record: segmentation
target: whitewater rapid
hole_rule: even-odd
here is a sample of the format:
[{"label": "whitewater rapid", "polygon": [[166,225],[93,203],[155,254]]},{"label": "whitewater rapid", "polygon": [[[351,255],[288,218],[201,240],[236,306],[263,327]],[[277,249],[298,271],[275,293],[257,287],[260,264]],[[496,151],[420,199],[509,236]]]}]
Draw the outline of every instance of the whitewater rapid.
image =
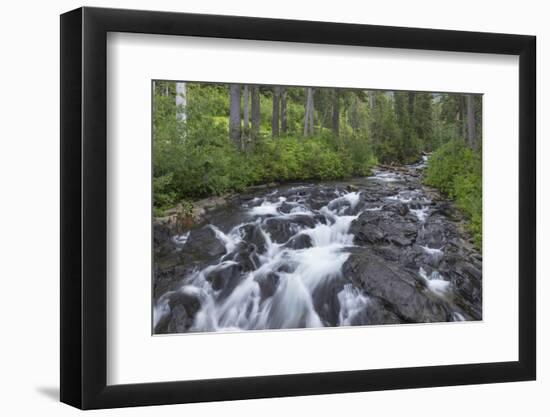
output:
[{"label": "whitewater rapid", "polygon": [[[314,307],[313,296],[317,289],[333,279],[341,277],[341,267],[350,255],[343,250],[353,245],[353,236],[348,233],[350,225],[361,213],[347,214],[354,210],[359,200],[359,192],[347,192],[335,198],[318,210],[314,210],[299,202],[288,202],[285,196],[272,200],[267,197],[251,202],[258,204],[247,210],[249,222],[239,224],[225,234],[214,225],[209,225],[226,248],[227,254],[231,254],[242,240],[242,229],[252,224],[260,230],[266,243],[265,250],[258,255],[259,262],[256,269],[245,274],[242,280],[222,302],[217,301],[223,289],[215,290],[207,278],[211,274],[237,264],[225,256],[216,264],[197,271],[187,278],[179,291],[200,297],[201,305],[190,331],[221,331],[308,327],[322,327],[323,323]],[[299,215],[319,218],[313,228],[294,226],[294,233],[286,243],[274,243],[270,235],[262,226],[269,222],[288,219]],[[359,306],[365,306],[368,297],[346,286],[338,295],[342,302],[341,325],[348,323]],[[271,297],[262,301],[260,283],[274,273],[278,279],[277,289]],[[168,304],[169,292],[157,301],[154,311],[154,327],[169,311]],[[311,239],[312,247],[297,249],[290,248],[288,243],[303,234]],[[280,212],[280,207],[284,202],[293,206],[289,213]],[[179,243],[189,237],[176,239]]]},{"label": "whitewater rapid", "polygon": [[[457,252],[456,245],[463,242],[441,211],[420,186],[414,171],[424,169],[426,159],[410,167],[412,174],[382,170],[367,178],[364,186],[320,185],[310,184],[285,187],[243,199],[223,216],[199,229],[173,235],[170,239],[174,246],[168,257],[189,252],[190,265],[181,276],[173,277],[175,285],[155,298],[153,310],[153,328],[155,332],[214,332],[415,322],[420,321],[460,321],[480,319],[480,277],[470,277],[480,266],[479,255],[470,249]],[[196,261],[192,254],[208,250],[213,254],[211,258]],[[353,255],[354,259],[346,275],[344,266]],[[457,259],[461,262],[456,272],[452,269]]]}]

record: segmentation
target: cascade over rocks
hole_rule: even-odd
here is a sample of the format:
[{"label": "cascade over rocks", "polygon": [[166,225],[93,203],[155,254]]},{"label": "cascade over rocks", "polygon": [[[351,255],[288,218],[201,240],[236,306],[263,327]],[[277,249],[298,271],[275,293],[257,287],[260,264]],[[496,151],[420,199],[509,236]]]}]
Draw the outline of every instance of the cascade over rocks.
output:
[{"label": "cascade over rocks", "polygon": [[378,170],[372,177],[355,179],[350,182],[305,183],[257,188],[224,200],[225,204],[204,211],[204,222],[187,231],[173,230],[167,224],[155,223],[153,234],[154,250],[154,332],[159,333],[363,325],[479,320],[482,316],[482,256],[472,245],[460,226],[461,216],[452,203],[442,198],[436,191],[421,185],[422,169],[426,165],[422,162],[415,165]]}]

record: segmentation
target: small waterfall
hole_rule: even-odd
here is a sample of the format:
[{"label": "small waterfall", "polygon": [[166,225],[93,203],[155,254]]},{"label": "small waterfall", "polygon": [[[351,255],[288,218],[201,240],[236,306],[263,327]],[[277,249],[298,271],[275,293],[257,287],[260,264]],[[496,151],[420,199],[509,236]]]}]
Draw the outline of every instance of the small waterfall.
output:
[{"label": "small waterfall", "polygon": [[[343,214],[355,210],[360,198],[360,192],[343,193],[318,210],[314,210],[296,201],[289,201],[283,196],[272,199],[278,194],[274,192],[262,199],[249,202],[248,214],[253,222],[240,224],[226,233],[213,225],[208,225],[227,251],[221,262],[196,271],[187,278],[181,290],[199,294],[201,306],[195,317],[191,331],[231,331],[247,329],[258,329],[320,327],[325,325],[315,308],[314,295],[341,277],[341,268],[350,255],[344,249],[353,245],[353,236],[348,233],[351,224],[361,213],[355,215]],[[265,243],[265,249],[258,254],[258,267],[242,274],[240,280],[227,295],[224,289],[214,289],[209,276],[222,273],[228,268],[237,267],[237,263],[229,259],[243,241],[243,228],[251,225],[258,229]],[[366,305],[366,296],[359,291],[348,286],[337,295],[342,304],[340,321],[344,325],[350,322],[354,314]],[[293,224],[293,233],[286,243],[276,243],[268,231],[268,222],[301,218],[316,219],[312,228]],[[162,296],[156,303],[154,317],[154,324],[171,311],[167,297]],[[301,236],[309,238],[311,246],[298,249],[288,248],[288,243]],[[273,293],[268,296],[262,295],[262,286],[267,286],[266,282],[273,282]],[[286,213],[281,212],[283,203],[292,208]]]},{"label": "small waterfall", "polygon": [[429,208],[427,207],[422,207],[424,208],[416,209],[410,209],[410,210],[417,218],[421,223],[424,223],[425,222],[427,217],[428,217],[429,212]]},{"label": "small waterfall", "polygon": [[443,249],[439,248],[431,248],[427,246],[424,246],[420,245],[420,246],[423,250],[433,261],[436,265],[440,262],[444,255]]},{"label": "small waterfall", "polygon": [[179,235],[173,236],[172,239],[175,244],[180,247],[184,246],[188,239],[190,234],[190,232],[186,232],[186,233]]},{"label": "small waterfall", "polygon": [[453,311],[452,316],[453,321],[464,321],[466,320],[464,316],[460,313],[458,312],[454,312]]},{"label": "small waterfall", "polygon": [[429,276],[427,274],[423,267],[420,267],[419,272],[419,276],[423,279],[426,284],[427,288],[433,293],[439,296],[444,297],[447,295],[450,289],[450,282],[443,279],[442,278],[439,272],[434,270]]},{"label": "small waterfall", "polygon": [[208,225],[214,232],[216,236],[225,247],[227,253],[232,253],[237,246],[242,240],[239,229],[244,225],[240,224],[232,229],[228,234],[223,233],[220,229],[213,225]]},{"label": "small waterfall", "polygon": [[397,173],[389,171],[377,170],[373,170],[373,171],[375,175],[367,178],[372,179],[379,181],[386,182],[395,182],[400,180],[400,176]]},{"label": "small waterfall", "polygon": [[368,304],[369,300],[367,296],[363,294],[356,288],[350,284],[346,284],[342,290],[338,294],[338,298],[340,305],[339,324],[345,326],[353,325],[353,320],[356,316],[364,311]]},{"label": "small waterfall", "polygon": [[275,216],[280,214],[278,210],[279,208],[286,199],[281,196],[277,202],[264,201],[258,206],[254,207],[249,211],[250,215],[255,216],[263,216],[270,215]]}]

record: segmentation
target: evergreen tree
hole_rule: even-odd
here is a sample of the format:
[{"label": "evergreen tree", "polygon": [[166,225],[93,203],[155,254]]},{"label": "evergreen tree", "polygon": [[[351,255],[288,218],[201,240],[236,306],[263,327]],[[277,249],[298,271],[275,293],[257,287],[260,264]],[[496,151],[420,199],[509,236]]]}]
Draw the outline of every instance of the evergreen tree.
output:
[{"label": "evergreen tree", "polygon": [[411,120],[415,132],[421,145],[421,149],[424,151],[432,151],[433,149],[432,143],[433,129],[432,121],[433,115],[433,109],[432,107],[433,97],[431,93],[415,93],[414,106],[414,114]]}]

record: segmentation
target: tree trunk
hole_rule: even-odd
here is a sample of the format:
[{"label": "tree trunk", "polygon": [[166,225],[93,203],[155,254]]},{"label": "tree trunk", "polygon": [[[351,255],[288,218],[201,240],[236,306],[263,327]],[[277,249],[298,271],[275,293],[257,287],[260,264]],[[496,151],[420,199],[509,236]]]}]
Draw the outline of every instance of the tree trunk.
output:
[{"label": "tree trunk", "polygon": [[412,122],[414,118],[414,109],[415,93],[413,92],[409,92],[408,95],[408,118],[410,122]]},{"label": "tree trunk", "polygon": [[241,99],[241,84],[230,84],[230,115],[229,119],[230,125],[230,138],[236,146],[240,147],[241,133],[241,117],[240,113]]},{"label": "tree trunk", "polygon": [[176,103],[176,120],[186,122],[186,108],[187,102],[186,87],[186,83],[182,82],[176,82],[176,95],[175,99]]},{"label": "tree trunk", "polygon": [[359,123],[358,104],[358,100],[357,96],[353,95],[352,96],[351,110],[350,119],[350,124],[352,128],[352,130],[354,134],[359,130]]},{"label": "tree trunk", "polygon": [[249,111],[249,88],[246,84],[243,88],[243,135],[248,137],[249,129],[250,118]]},{"label": "tree trunk", "polygon": [[335,89],[333,92],[332,115],[332,129],[334,136],[338,137],[339,135],[339,124],[340,120],[339,103],[339,90]]},{"label": "tree trunk", "polygon": [[281,86],[281,97],[280,95],[281,103],[281,132],[283,135],[287,133],[288,128],[287,127],[287,92],[285,88]]},{"label": "tree trunk", "polygon": [[376,92],[374,91],[370,91],[369,93],[370,105],[371,111],[373,111],[375,110],[376,102],[376,98],[375,96]]},{"label": "tree trunk", "polygon": [[463,95],[457,95],[456,100],[456,127],[457,133],[462,139],[465,144],[467,141],[467,135],[465,117],[465,100]]},{"label": "tree trunk", "polygon": [[306,99],[304,105],[305,112],[304,115],[304,132],[303,134],[305,138],[308,135],[309,131],[309,90],[310,89],[306,88],[305,93]]},{"label": "tree trunk", "polygon": [[309,92],[310,96],[309,105],[310,103],[310,112],[309,110],[310,121],[309,125],[310,131],[310,135],[314,135],[314,89],[310,88]]},{"label": "tree trunk", "polygon": [[467,116],[468,138],[468,143],[471,149],[475,149],[476,145],[476,123],[475,116],[474,99],[472,95],[468,94],[466,97]]},{"label": "tree trunk", "polygon": [[251,121],[252,125],[251,128],[252,132],[252,136],[255,140],[259,137],[261,116],[260,109],[260,94],[258,86],[252,86],[251,97]]},{"label": "tree trunk", "polygon": [[308,136],[313,135],[314,131],[314,114],[313,92],[313,88],[307,86],[306,91],[306,96],[304,126],[304,136]]},{"label": "tree trunk", "polygon": [[279,137],[279,127],[280,95],[280,87],[277,86],[273,88],[273,99],[272,122],[272,137]]}]

